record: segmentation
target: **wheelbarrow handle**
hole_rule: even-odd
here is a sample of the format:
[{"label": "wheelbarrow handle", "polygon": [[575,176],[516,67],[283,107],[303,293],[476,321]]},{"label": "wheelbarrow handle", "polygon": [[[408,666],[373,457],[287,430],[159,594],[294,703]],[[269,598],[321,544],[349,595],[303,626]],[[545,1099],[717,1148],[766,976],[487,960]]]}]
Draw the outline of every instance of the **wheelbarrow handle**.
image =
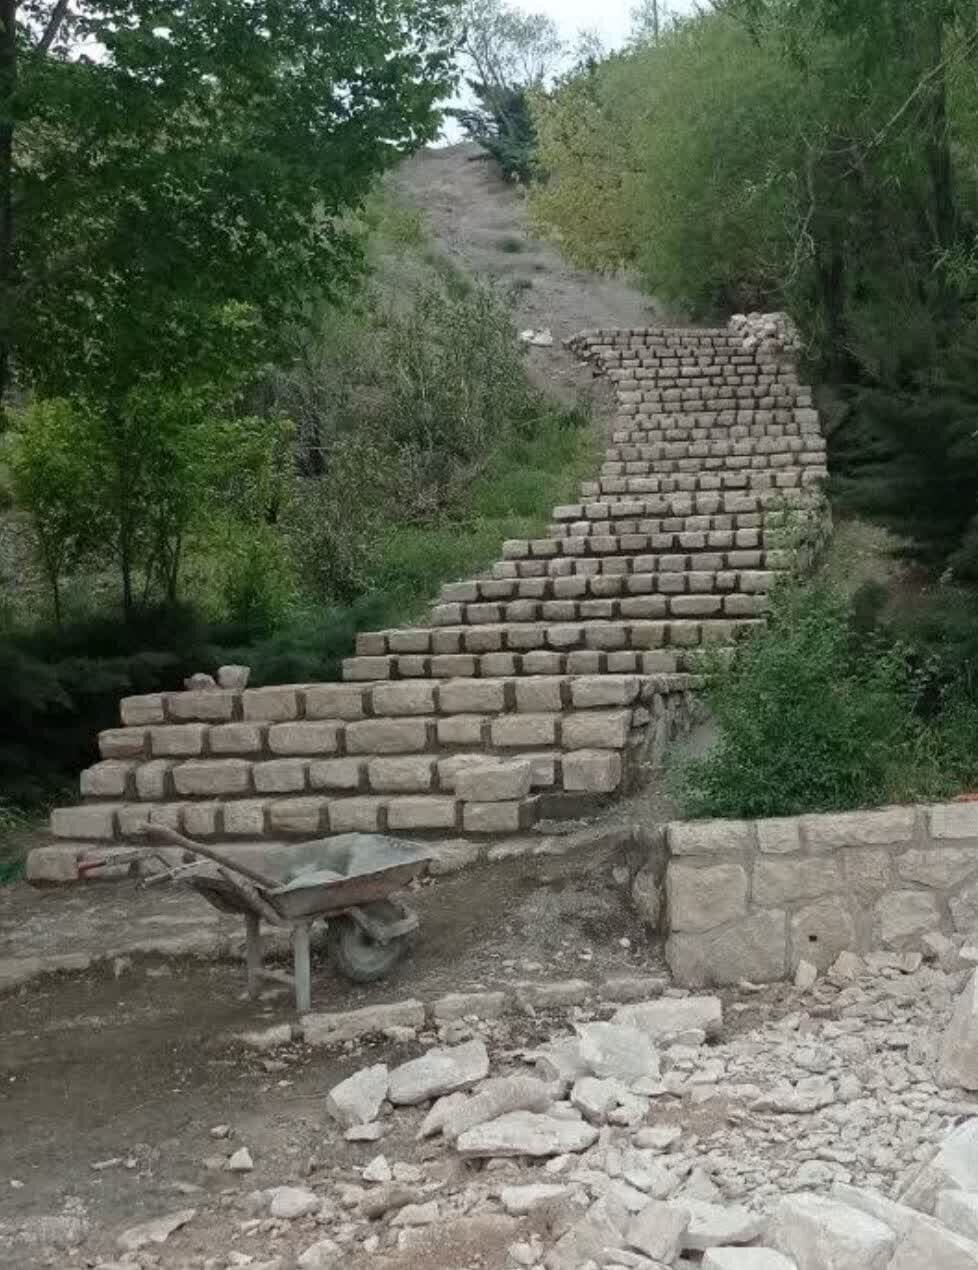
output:
[{"label": "wheelbarrow handle", "polygon": [[134,832],[139,835],[180,847],[218,864],[230,871],[248,879],[258,886],[267,889],[276,889],[280,884],[279,880],[264,875],[248,867],[209,847],[185,837],[176,831],[166,826],[145,823]]}]

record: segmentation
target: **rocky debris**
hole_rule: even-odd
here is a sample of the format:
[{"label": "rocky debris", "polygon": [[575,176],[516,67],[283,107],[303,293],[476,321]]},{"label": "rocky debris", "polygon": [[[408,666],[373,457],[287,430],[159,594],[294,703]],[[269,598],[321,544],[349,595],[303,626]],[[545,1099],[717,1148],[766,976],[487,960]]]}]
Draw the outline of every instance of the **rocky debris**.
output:
[{"label": "rocky debris", "polygon": [[653,1260],[670,1265],[675,1261],[683,1247],[683,1242],[691,1220],[690,1211],[682,1206],[654,1201],[645,1206],[630,1222],[626,1234],[627,1245]]},{"label": "rocky debris", "polygon": [[524,1111],[507,1113],[495,1120],[468,1130],[459,1136],[456,1147],[463,1158],[521,1156],[541,1157],[554,1156],[583,1151],[597,1141],[598,1131],[586,1122]]},{"label": "rocky debris", "polygon": [[940,1083],[946,1087],[959,1087],[978,1092],[978,970],[971,977],[955,1008],[951,1021],[945,1033],[941,1053],[939,1075]]},{"label": "rocky debris", "polygon": [[360,1071],[332,1088],[326,1100],[326,1109],[330,1116],[340,1124],[348,1128],[369,1124],[375,1121],[383,1104],[387,1098],[390,1082],[390,1077],[386,1064],[379,1064]]},{"label": "rocky debris", "polygon": [[701,1270],[797,1270],[797,1263],[774,1250],[762,1248],[713,1248],[706,1253],[701,1264]]},{"label": "rocky debris", "polygon": [[898,1196],[903,1204],[928,1214],[934,1214],[939,1193],[946,1190],[978,1190],[978,1119],[965,1122],[949,1135],[931,1154],[917,1173],[909,1181]]},{"label": "rocky debris", "polygon": [[748,1244],[760,1237],[766,1223],[763,1218],[745,1208],[736,1206],[726,1207],[688,1196],[680,1201],[683,1208],[688,1214],[688,1228],[684,1237],[684,1248],[703,1251],[715,1246]]},{"label": "rocky debris", "polygon": [[287,1220],[292,1220],[320,1211],[323,1202],[322,1198],[306,1188],[280,1186],[267,1192],[268,1208],[270,1216]]},{"label": "rocky debris", "polygon": [[133,1253],[152,1245],[162,1245],[175,1232],[193,1220],[197,1214],[197,1209],[185,1209],[172,1214],[145,1222],[123,1231],[117,1238],[117,1246],[124,1252]]},{"label": "rocky debris", "polygon": [[566,1186],[551,1184],[538,1184],[532,1185],[503,1187],[500,1192],[500,1199],[506,1212],[512,1216],[523,1216],[543,1204],[567,1195],[569,1191]]},{"label": "rocky debris", "polygon": [[475,1039],[452,1048],[433,1049],[420,1058],[410,1061],[391,1071],[388,1097],[394,1105],[415,1105],[457,1091],[469,1088],[487,1076],[489,1071],[489,1057],[483,1040]]},{"label": "rocky debris", "polygon": [[28,1218],[19,1227],[17,1233],[19,1240],[25,1243],[57,1249],[67,1249],[79,1246],[84,1242],[89,1232],[89,1223],[84,1217],[73,1214],[61,1214],[59,1215],[42,1215]]},{"label": "rocky debris", "polygon": [[306,1248],[299,1256],[297,1262],[299,1270],[334,1270],[339,1265],[342,1258],[342,1251],[339,1245],[331,1239],[323,1239]]},{"label": "rocky debris", "polygon": [[255,1166],[250,1152],[246,1147],[242,1147],[230,1156],[227,1163],[227,1169],[232,1172],[239,1173],[244,1173],[251,1172]]},{"label": "rocky debris", "polygon": [[718,997],[670,998],[666,997],[653,1001],[621,1007],[613,1016],[612,1022],[636,1028],[654,1042],[667,1044],[691,1030],[703,1031],[708,1038],[719,1035],[723,1022],[722,1003]]},{"label": "rocky debris", "polygon": [[422,1002],[414,1000],[371,1006],[356,1010],[341,1012],[306,1014],[302,1019],[304,1041],[310,1045],[332,1045],[373,1035],[382,1035],[389,1029],[396,1027],[421,1028],[425,1022],[425,1008]]},{"label": "rocky debris", "polygon": [[643,1079],[658,1079],[660,1073],[659,1056],[646,1034],[635,1027],[619,1024],[596,1022],[579,1027],[579,1053],[581,1062],[597,1077],[615,1079],[627,1085]]},{"label": "rocky debris", "polygon": [[514,1076],[487,1080],[479,1091],[470,1097],[460,1093],[449,1095],[434,1105],[419,1131],[419,1138],[428,1137],[440,1131],[447,1141],[454,1141],[467,1130],[511,1112],[522,1111],[544,1112],[549,1106],[553,1097],[553,1088],[532,1076]]},{"label": "rocky debris", "polygon": [[370,1192],[361,1198],[359,1207],[362,1214],[369,1220],[378,1220],[389,1212],[398,1210],[417,1201],[419,1193],[413,1188],[400,1183],[393,1183]]},{"label": "rocky debris", "polygon": [[794,1259],[799,1270],[887,1270],[896,1247],[897,1237],[894,1231],[878,1219],[834,1201],[813,1195],[798,1194],[784,1197],[773,1219],[772,1241],[777,1249]]}]

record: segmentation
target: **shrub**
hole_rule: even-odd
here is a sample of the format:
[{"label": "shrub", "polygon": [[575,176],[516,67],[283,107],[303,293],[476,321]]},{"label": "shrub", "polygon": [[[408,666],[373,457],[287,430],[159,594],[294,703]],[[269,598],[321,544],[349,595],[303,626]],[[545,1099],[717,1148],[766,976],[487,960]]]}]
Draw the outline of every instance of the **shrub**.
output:
[{"label": "shrub", "polygon": [[769,627],[748,640],[730,666],[713,666],[709,697],[719,728],[719,738],[711,753],[686,765],[679,776],[686,813],[709,817],[765,817],[873,806],[912,796],[932,775],[915,775],[915,755],[923,740],[922,726],[915,715],[913,683],[900,648],[879,641],[861,642],[852,632],[846,600],[823,584],[789,587],[776,597]]}]

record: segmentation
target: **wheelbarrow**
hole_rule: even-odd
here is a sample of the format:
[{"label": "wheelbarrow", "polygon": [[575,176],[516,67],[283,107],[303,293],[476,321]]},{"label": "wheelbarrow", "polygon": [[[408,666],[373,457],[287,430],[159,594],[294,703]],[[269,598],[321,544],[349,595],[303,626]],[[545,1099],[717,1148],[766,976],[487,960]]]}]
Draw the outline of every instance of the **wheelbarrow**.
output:
[{"label": "wheelbarrow", "polygon": [[[168,827],[144,825],[140,833],[156,842],[185,852],[182,862],[174,866],[162,854],[147,848],[78,867],[82,877],[101,868],[146,861],[148,849],[162,867],[146,883],[178,880],[185,883],[221,912],[243,915],[245,926],[248,995],[255,998],[263,981],[283,982],[294,988],[297,1011],[304,1013],[311,1008],[310,933],[315,922],[327,921],[327,951],[342,974],[355,983],[371,983],[387,975],[406,952],[420,920],[394,893],[419,876],[430,859],[421,847],[377,835],[353,834],[303,844],[295,850],[301,862],[286,878],[274,878],[247,867],[220,851],[187,838]],[[267,969],[263,963],[261,922],[290,931],[293,954],[293,974]]]}]

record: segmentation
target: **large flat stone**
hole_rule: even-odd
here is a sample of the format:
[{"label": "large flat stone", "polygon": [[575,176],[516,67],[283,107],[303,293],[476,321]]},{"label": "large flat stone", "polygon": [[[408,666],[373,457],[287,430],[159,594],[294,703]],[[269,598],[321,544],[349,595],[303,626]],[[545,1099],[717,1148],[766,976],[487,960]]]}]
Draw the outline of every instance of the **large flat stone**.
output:
[{"label": "large flat stone", "polygon": [[598,1130],[584,1121],[566,1119],[525,1111],[516,1111],[470,1129],[460,1135],[457,1141],[458,1152],[464,1158],[487,1158],[529,1156],[539,1158],[581,1152],[594,1144],[598,1137]]},{"label": "large flat stone", "polygon": [[955,1007],[954,1013],[943,1038],[939,1070],[939,1082],[946,1087],[960,1086],[971,1091],[978,1091],[978,970],[970,978]]},{"label": "large flat stone", "polygon": [[978,1119],[971,1119],[949,1132],[941,1145],[934,1153],[907,1182],[898,1197],[903,1204],[922,1212],[933,1215],[939,1192],[946,1190],[978,1191]]},{"label": "large flat stone", "polygon": [[877,904],[875,914],[880,937],[884,945],[890,948],[901,948],[913,943],[922,935],[941,926],[941,912],[936,897],[928,891],[905,890],[890,892],[882,896]]},{"label": "large flat stone", "polygon": [[720,1034],[723,1023],[722,1001],[714,996],[669,998],[619,1007],[611,1022],[635,1028],[654,1042],[665,1042],[681,1033],[698,1028],[712,1038]]},{"label": "large flat stone", "polygon": [[762,1248],[745,1248],[729,1247],[711,1249],[707,1251],[702,1262],[701,1270],[797,1270],[797,1262],[774,1250]]},{"label": "large flat stone", "polygon": [[653,1200],[631,1219],[627,1228],[625,1238],[627,1245],[651,1259],[671,1266],[683,1248],[683,1240],[690,1223],[690,1211],[677,1204],[670,1204]]},{"label": "large flat stone", "polygon": [[752,899],[754,904],[766,907],[779,907],[787,903],[818,898],[827,894],[844,890],[844,882],[841,867],[835,859],[822,857],[807,857],[793,859],[759,858],[755,865],[752,887]]},{"label": "large flat stone", "polygon": [[422,1002],[413,1000],[403,1002],[370,1006],[358,1010],[330,1013],[311,1013],[304,1016],[301,1022],[306,1043],[312,1045],[332,1045],[366,1036],[379,1034],[391,1027],[423,1027],[425,1022],[425,1008]]},{"label": "large flat stone", "polygon": [[667,827],[667,840],[670,855],[704,855],[731,854],[754,850],[756,838],[753,822],[729,820],[674,822]]},{"label": "large flat stone", "polygon": [[689,1224],[683,1238],[683,1248],[693,1251],[702,1251],[718,1246],[750,1244],[759,1238],[766,1225],[765,1218],[743,1207],[719,1205],[704,1201],[682,1197],[670,1202],[670,1206],[685,1209],[689,1214]]},{"label": "large flat stone", "polygon": [[381,1107],[387,1096],[389,1084],[389,1073],[386,1064],[380,1064],[359,1071],[333,1088],[327,1097],[326,1108],[331,1117],[345,1127],[370,1123],[376,1120]]},{"label": "large flat stone", "polygon": [[436,1049],[393,1070],[390,1075],[389,1100],[396,1105],[413,1105],[460,1090],[469,1088],[488,1075],[489,1059],[484,1042],[477,1039],[452,1048]]},{"label": "large flat stone", "polygon": [[818,850],[828,850],[840,847],[909,844],[913,841],[917,813],[913,807],[895,807],[881,810],[810,816],[804,817],[802,821],[803,832],[809,845]]},{"label": "large flat stone", "polygon": [[627,1085],[638,1080],[658,1078],[660,1073],[659,1056],[646,1032],[625,1024],[597,1022],[579,1026],[579,1052],[581,1060],[596,1077],[617,1079]]},{"label": "large flat stone", "polygon": [[728,863],[702,868],[674,861],[667,873],[667,897],[669,926],[674,932],[705,932],[747,915],[748,884],[746,870],[740,864]]},{"label": "large flat stone", "polygon": [[897,1235],[889,1226],[863,1212],[835,1201],[808,1194],[795,1194],[784,1197],[775,1212],[768,1238],[777,1250],[794,1259],[799,1270],[886,1270],[897,1245]]},{"label": "large flat stone", "polygon": [[734,984],[743,979],[761,983],[780,981],[787,976],[788,948],[785,910],[776,909],[757,912],[718,931],[699,934],[676,932],[667,940],[666,958],[675,979],[683,986],[697,988]]}]

